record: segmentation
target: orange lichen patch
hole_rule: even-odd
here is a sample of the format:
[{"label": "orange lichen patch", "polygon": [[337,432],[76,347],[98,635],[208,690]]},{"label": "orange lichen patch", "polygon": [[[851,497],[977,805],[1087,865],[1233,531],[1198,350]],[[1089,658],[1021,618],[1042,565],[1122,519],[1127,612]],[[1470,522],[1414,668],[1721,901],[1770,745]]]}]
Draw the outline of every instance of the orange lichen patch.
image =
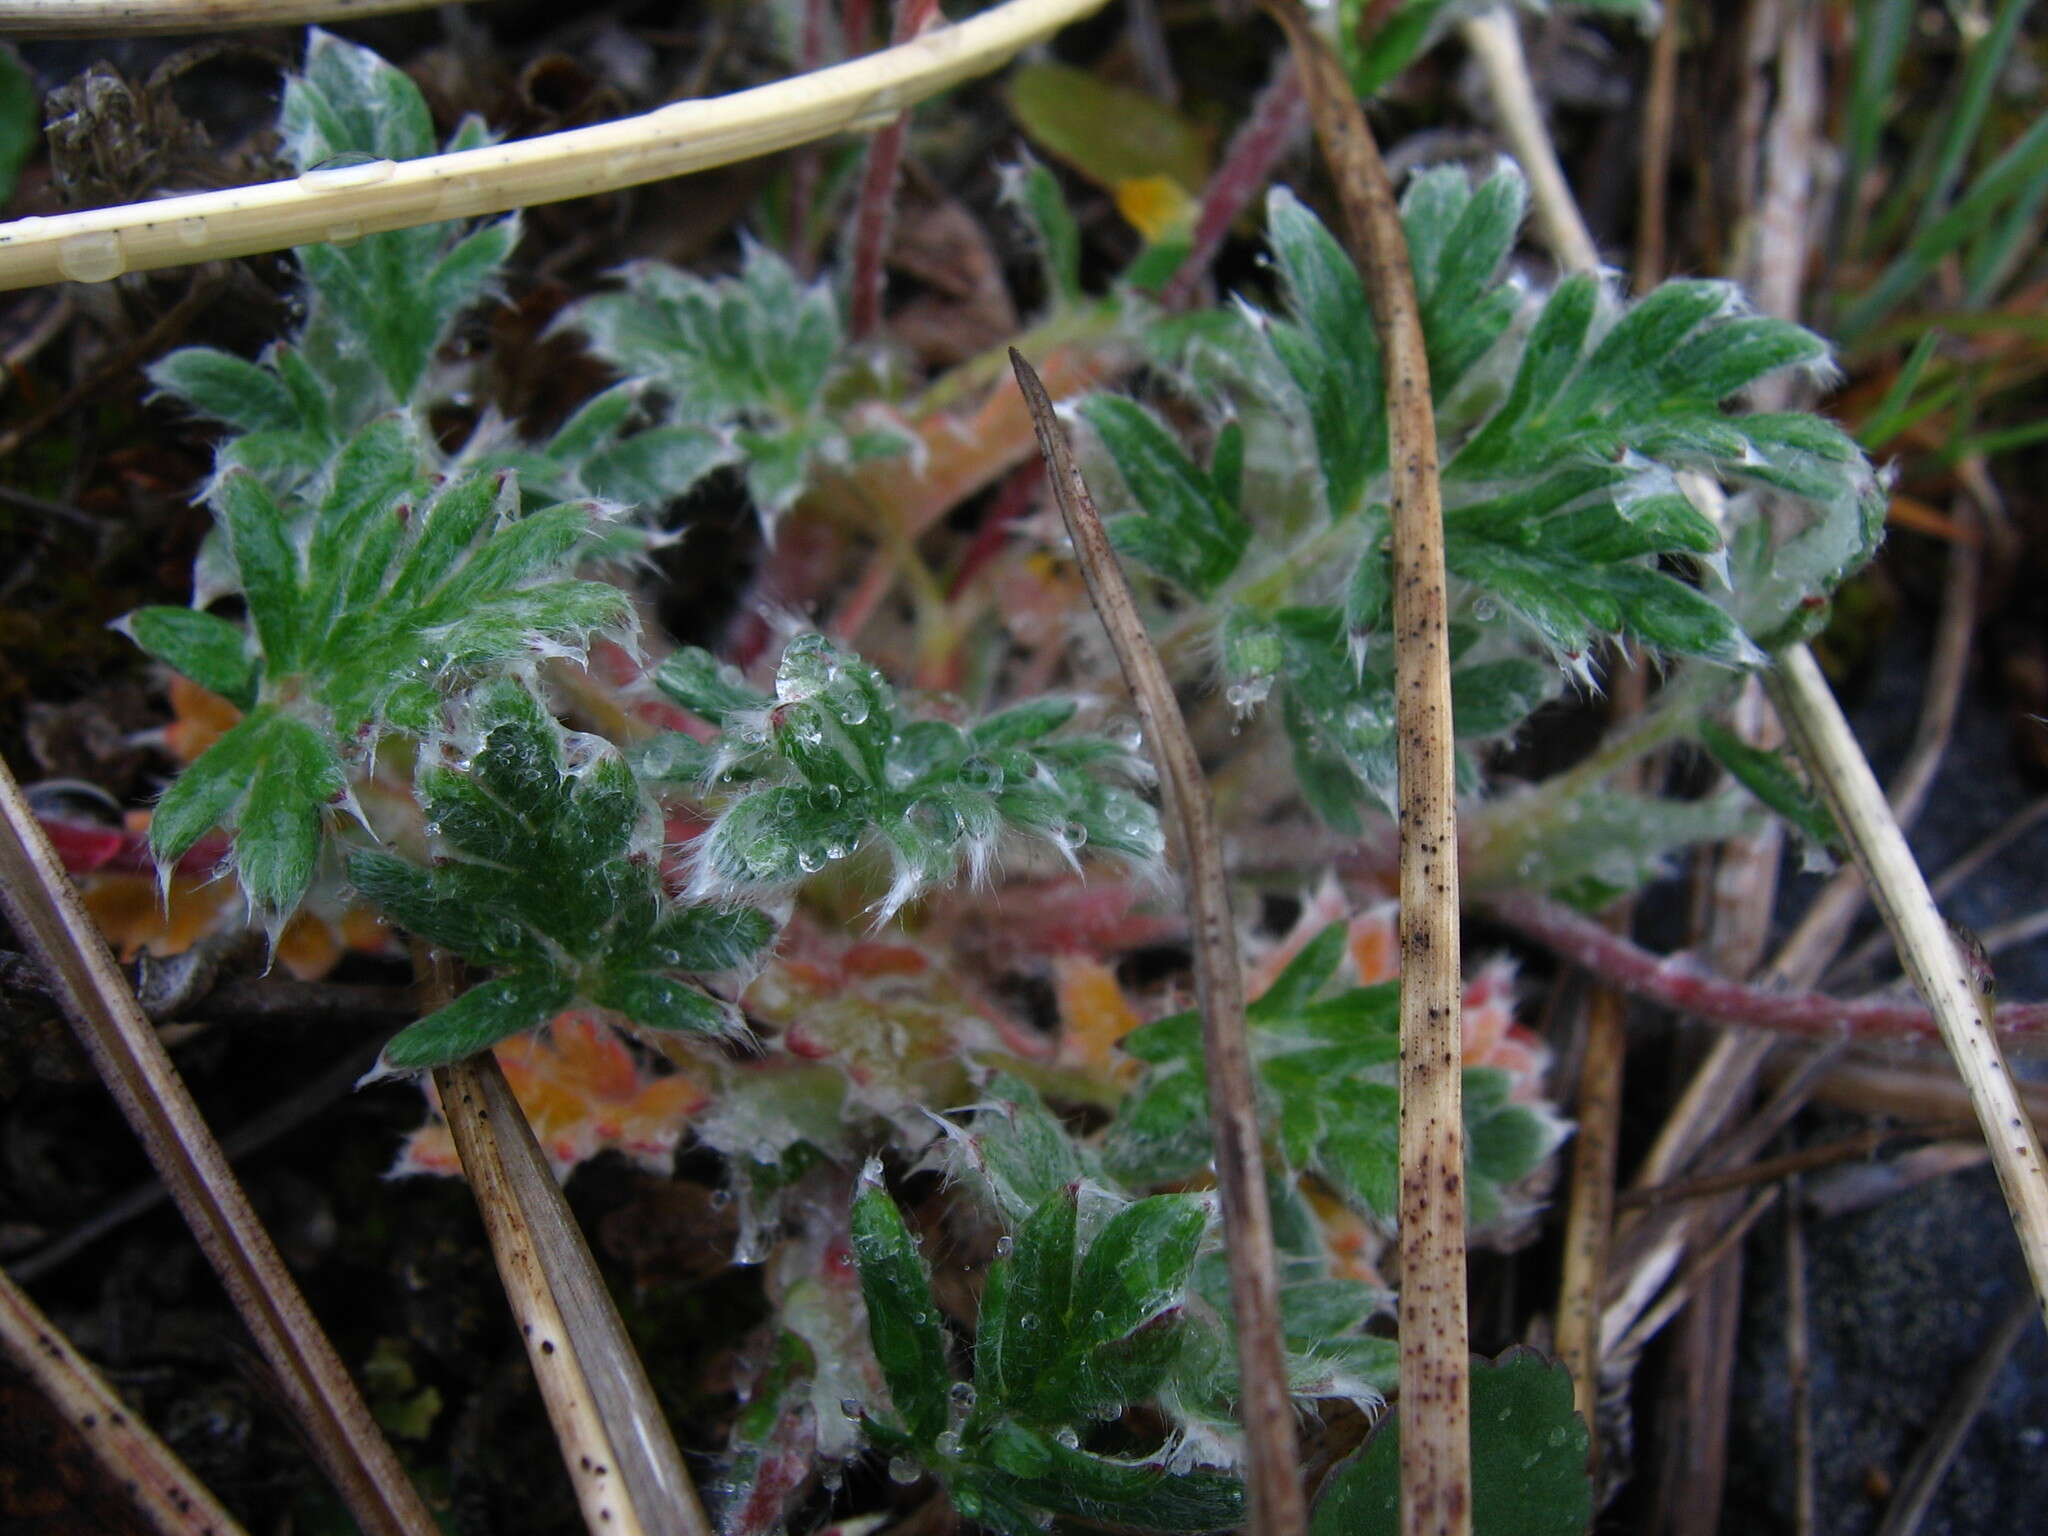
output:
[{"label": "orange lichen patch", "polygon": [[[710,1094],[696,1079],[680,1072],[656,1076],[607,1023],[587,1013],[560,1014],[549,1027],[500,1043],[493,1052],[558,1178],[605,1150],[617,1150],[653,1172],[666,1172],[688,1121],[709,1103]],[[461,1170],[452,1139],[435,1101],[435,1117],[408,1139],[390,1173],[395,1177],[419,1173],[453,1175]],[[425,1089],[434,1102],[430,1078]]]},{"label": "orange lichen patch", "polygon": [[353,907],[345,911],[339,920],[341,941],[348,950],[375,955],[391,948],[394,937],[392,930],[383,918],[369,908]]},{"label": "orange lichen patch", "polygon": [[241,711],[227,700],[180,676],[173,676],[168,689],[174,717],[163,733],[166,748],[184,762],[193,762],[241,718]]},{"label": "orange lichen patch", "polygon": [[971,1057],[988,1051],[1043,1057],[1049,1048],[1045,1038],[1013,1019],[963,967],[947,964],[940,950],[898,940],[848,940],[799,914],[784,932],[778,955],[749,987],[744,1000],[750,1017],[779,1031],[781,1049],[800,1060],[830,1063],[860,1105],[928,1133],[920,1104],[963,1102],[973,1089],[966,1069]]},{"label": "orange lichen patch", "polygon": [[1055,994],[1062,1028],[1058,1060],[1107,1081],[1124,1081],[1136,1074],[1137,1063],[1116,1053],[1114,1045],[1143,1022],[1126,997],[1112,967],[1086,956],[1064,955],[1054,959]]},{"label": "orange lichen patch", "polygon": [[[83,904],[124,964],[143,953],[162,958],[185,952],[201,939],[243,925],[247,906],[234,878],[179,870],[163,893],[153,875],[103,868],[77,877]],[[308,905],[293,915],[277,938],[273,958],[302,982],[326,976],[348,950],[376,954],[388,949],[392,936],[382,921],[366,909],[352,908],[335,914]]]},{"label": "orange lichen patch", "polygon": [[167,900],[159,893],[157,881],[150,875],[102,871],[79,881],[83,903],[120,959],[125,963],[144,953],[159,957],[179,954],[204,937],[240,920],[242,904],[240,891],[233,881],[178,873],[172,877]]},{"label": "orange lichen patch", "polygon": [[430,1080],[426,1078],[426,1090],[433,1105],[434,1117],[407,1138],[386,1177],[396,1178],[420,1175],[451,1177],[462,1174],[460,1159],[445,1121],[440,1118],[439,1104]]}]

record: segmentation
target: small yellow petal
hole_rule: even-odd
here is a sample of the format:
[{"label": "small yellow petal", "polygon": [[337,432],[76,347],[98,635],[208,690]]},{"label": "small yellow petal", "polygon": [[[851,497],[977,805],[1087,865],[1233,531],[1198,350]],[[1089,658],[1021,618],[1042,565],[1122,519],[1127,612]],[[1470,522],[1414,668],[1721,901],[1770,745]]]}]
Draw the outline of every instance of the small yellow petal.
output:
[{"label": "small yellow petal", "polygon": [[1172,176],[1157,174],[1118,182],[1114,190],[1115,202],[1121,215],[1151,242],[1182,233],[1193,224],[1196,204],[1184,187]]}]

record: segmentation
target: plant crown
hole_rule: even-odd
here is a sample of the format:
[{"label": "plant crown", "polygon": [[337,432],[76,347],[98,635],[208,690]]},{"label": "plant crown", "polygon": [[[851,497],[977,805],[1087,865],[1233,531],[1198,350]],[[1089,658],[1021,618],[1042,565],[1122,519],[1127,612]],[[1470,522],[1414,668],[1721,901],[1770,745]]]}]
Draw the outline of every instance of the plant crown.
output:
[{"label": "plant crown", "polygon": [[[878,930],[949,884],[987,885],[1005,861],[1116,873],[1140,890],[1162,884],[1164,840],[1134,733],[1087,728],[1083,700],[1034,691],[984,713],[896,691],[873,664],[814,632],[788,638],[768,676],[686,646],[651,672],[672,729],[579,735],[556,720],[560,662],[640,637],[619,565],[664,539],[653,517],[715,471],[734,469],[768,529],[815,489],[855,485],[883,457],[918,465],[919,432],[883,401],[882,371],[848,345],[834,293],[757,245],[722,279],[642,261],[561,318],[619,377],[543,439],[484,409],[452,449],[429,422],[472,382],[447,344],[466,311],[498,290],[520,226],[511,218],[350,238],[300,251],[301,319],[255,361],[190,347],[155,365],[158,389],[224,427],[190,608],[143,608],[126,622],[141,647],[243,713],[164,793],[149,838],[165,872],[221,827],[231,873],[273,932],[316,884],[340,889],[471,968],[471,986],[385,1047],[384,1073],[438,1066],[578,1008],[686,1041],[722,1096],[699,1133],[728,1154],[761,1230],[826,1234],[762,1250],[776,1264],[850,1242],[863,1306],[787,1269],[772,1351],[726,1462],[725,1531],[776,1531],[817,1466],[865,1439],[902,1479],[936,1476],[963,1517],[1020,1536],[1055,1518],[1165,1533],[1230,1529],[1241,1521],[1227,1281],[1206,1194],[1206,1088],[1195,1014],[1173,1013],[1127,1036],[1124,1077],[1092,1079],[1108,1128],[1082,1137],[1047,1105],[1061,1083],[954,1029],[964,993],[926,952],[835,938],[843,997],[789,969],[776,995],[818,1003],[744,1072],[714,1046],[745,1033],[736,988],[767,964],[792,903],[852,887]],[[1760,378],[1827,364],[1817,336],[1747,312],[1726,284],[1675,281],[1628,305],[1605,279],[1573,276],[1538,296],[1510,266],[1526,196],[1516,171],[1421,173],[1403,198],[1443,447],[1456,718],[1466,788],[1485,789],[1488,751],[1622,638],[1671,666],[1668,739],[1696,733],[1715,687],[1807,631],[1877,536],[1883,498],[1855,444],[1816,416],[1730,409]],[[1174,245],[1149,247],[1104,299],[1082,291],[1079,228],[1046,167],[1025,161],[1007,186],[1042,259],[1054,323],[1150,350],[1150,401],[1094,392],[1073,406],[1121,554],[1146,577],[1162,650],[1190,684],[1220,683],[1244,731],[1276,731],[1301,799],[1339,833],[1363,832],[1395,787],[1383,366],[1361,282],[1329,231],[1285,188],[1265,206],[1277,300],[1160,316],[1145,295],[1177,265]],[[1372,1400],[1393,1375],[1394,1343],[1367,1331],[1387,1293],[1335,1259],[1328,1214],[1384,1227],[1394,1211],[1397,981],[1338,989],[1342,928],[1312,938],[1251,1006],[1255,1068],[1269,1115],[1290,1371],[1299,1396]],[[1595,904],[1649,879],[1670,847],[1722,834],[1756,812],[1739,793],[1681,802],[1573,782],[1480,806],[1495,874]],[[316,31],[282,106],[285,149],[308,176],[434,151],[418,89],[371,53]],[[953,1177],[992,1251],[964,1377],[918,1244],[872,1160],[849,1195],[844,1169],[887,1144]],[[1473,1221],[1511,1217],[1562,1126],[1492,1066],[1465,1078]],[[1751,794],[1825,839],[1830,830],[1783,763],[1711,731],[1707,743]],[[957,1098],[882,1102],[880,1085],[945,1070],[972,1107],[920,1119]],[[816,1044],[833,1006],[877,1021],[868,1038]],[[1145,1403],[1169,1431],[1148,1449],[1114,1424]],[[865,1378],[836,1429],[820,1398]],[[1444,6],[1407,5],[1397,26],[1435,25]],[[669,819],[702,827],[686,851],[665,841]],[[485,142],[472,120],[448,147]]]}]

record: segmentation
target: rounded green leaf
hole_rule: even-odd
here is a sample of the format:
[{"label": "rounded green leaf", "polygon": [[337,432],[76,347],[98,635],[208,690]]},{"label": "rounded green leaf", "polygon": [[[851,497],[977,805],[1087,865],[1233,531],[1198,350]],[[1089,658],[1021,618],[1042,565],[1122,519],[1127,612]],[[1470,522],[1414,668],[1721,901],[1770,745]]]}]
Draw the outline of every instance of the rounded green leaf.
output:
[{"label": "rounded green leaf", "polygon": [[[1587,1428],[1574,1408],[1570,1372],[1533,1351],[1517,1349],[1494,1363],[1476,1359],[1471,1374],[1472,1519],[1474,1536],[1583,1536],[1592,1517]],[[1392,1536],[1399,1531],[1399,1408],[1383,1419],[1366,1445],[1332,1474],[1313,1514],[1310,1536]]]}]

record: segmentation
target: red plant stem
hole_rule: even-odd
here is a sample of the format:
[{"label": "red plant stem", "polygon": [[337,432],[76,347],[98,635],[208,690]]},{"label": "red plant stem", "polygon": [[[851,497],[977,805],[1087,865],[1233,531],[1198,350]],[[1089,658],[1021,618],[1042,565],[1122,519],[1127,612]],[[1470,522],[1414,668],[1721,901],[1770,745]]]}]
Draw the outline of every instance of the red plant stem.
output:
[{"label": "red plant stem", "polygon": [[[785,256],[807,277],[811,275],[812,262],[809,247],[809,214],[820,172],[820,151],[816,145],[805,145],[796,150],[790,162],[789,199]],[[800,62],[803,72],[811,73],[825,66],[830,0],[806,0],[800,43]]]},{"label": "red plant stem", "polygon": [[[1888,998],[1840,999],[1814,993],[1777,993],[1710,974],[1684,956],[1657,956],[1563,904],[1527,894],[1490,894],[1474,902],[1479,909],[1527,939],[1631,995],[1712,1022],[1834,1039],[1940,1040],[1932,1014],[1918,1002]],[[1995,1010],[1995,1028],[2008,1041],[2025,1042],[2048,1034],[2048,1003],[2009,1003]]]},{"label": "red plant stem", "polygon": [[869,50],[871,31],[872,0],[845,0],[842,12],[842,27],[846,57],[855,57]]},{"label": "red plant stem", "polygon": [[986,515],[949,581],[946,595],[949,601],[957,600],[972,580],[997,558],[1011,535],[1012,525],[1030,511],[1043,481],[1044,471],[1041,461],[1028,461],[1012,471],[1000,484]]},{"label": "red plant stem", "polygon": [[[892,221],[894,198],[908,122],[907,111],[874,134],[865,160],[855,217],[848,332],[856,341],[870,336],[879,327],[884,283],[884,258]],[[938,0],[896,0],[892,44],[910,42],[938,17]]]},{"label": "red plant stem", "polygon": [[1308,127],[1308,107],[1291,54],[1282,53],[1250,113],[1229,143],[1223,161],[1205,189],[1188,254],[1160,292],[1160,302],[1170,310],[1189,304],[1228,232],[1270,178],[1279,162]]}]

